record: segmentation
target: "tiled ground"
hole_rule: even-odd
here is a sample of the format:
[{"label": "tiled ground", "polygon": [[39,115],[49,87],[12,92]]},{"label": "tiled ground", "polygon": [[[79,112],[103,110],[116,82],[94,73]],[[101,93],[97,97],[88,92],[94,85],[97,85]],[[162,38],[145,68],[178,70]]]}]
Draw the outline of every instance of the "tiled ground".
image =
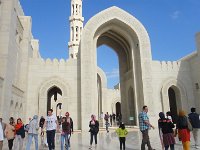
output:
[{"label": "tiled ground", "polygon": [[[118,139],[114,131],[114,129],[110,129],[110,132],[108,133],[107,134],[104,130],[99,132],[98,139],[98,145],[96,149],[97,150],[119,150],[119,144]],[[81,133],[77,132],[73,134],[71,138],[71,149],[69,150],[86,150],[89,148],[89,144],[90,136],[89,132],[83,132]],[[128,128],[129,132],[126,142],[126,150],[138,150],[140,149],[141,137],[140,131],[137,130],[139,129],[131,129],[133,128],[129,129]],[[158,130],[154,129],[156,130],[150,130],[150,138],[153,149],[154,148],[157,150],[161,150],[160,142],[158,134]],[[56,150],[60,150],[60,136],[58,133],[56,136]],[[180,142],[176,139],[177,143],[175,146],[175,149],[178,150],[182,150],[182,146]],[[2,150],[7,150],[7,143],[5,140],[4,145],[4,149]],[[42,148],[40,145],[40,149],[43,150],[47,150],[47,148]],[[191,147],[191,150],[195,148],[193,148]],[[26,140],[24,143],[26,144]],[[192,142],[191,142],[192,144],[194,143]],[[32,148],[33,150],[35,149],[33,148]]]}]

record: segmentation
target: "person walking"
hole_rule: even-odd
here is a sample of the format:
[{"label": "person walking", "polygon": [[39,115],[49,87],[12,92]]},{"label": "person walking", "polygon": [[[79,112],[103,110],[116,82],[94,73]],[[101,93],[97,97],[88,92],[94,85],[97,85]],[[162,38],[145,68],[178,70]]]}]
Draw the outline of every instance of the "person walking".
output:
[{"label": "person walking", "polygon": [[112,118],[113,120],[112,115],[111,113],[109,119],[110,117],[110,124],[112,127]]},{"label": "person walking", "polygon": [[139,118],[139,123],[141,134],[142,132],[142,137],[141,150],[145,150],[145,145],[147,145],[149,150],[154,150],[151,146],[148,132],[150,128],[153,128],[154,130],[154,126],[150,124],[148,114],[147,116],[148,111],[148,107],[147,106],[143,106],[143,111],[139,113],[138,120]]},{"label": "person walking", "polygon": [[13,142],[15,137],[15,127],[14,118],[12,117],[10,117],[9,122],[10,123],[6,125],[5,134],[6,137],[8,141],[8,146],[9,150],[12,150],[13,146]]},{"label": "person walking", "polygon": [[162,146],[163,144],[163,150],[165,147],[165,150],[168,150],[170,146],[170,148],[172,150],[174,150],[175,139],[174,138],[173,128],[175,127],[173,123],[172,123],[170,119],[165,118],[165,116],[163,112],[160,112],[159,115],[160,119],[158,121],[159,132],[161,140]]},{"label": "person walking", "polygon": [[191,129],[192,131],[191,126],[189,119],[186,116],[186,115],[185,111],[181,110],[180,109],[179,114],[177,121],[176,127],[178,131],[178,137],[181,142],[182,140],[183,150],[190,150],[190,131]]},{"label": "person walking", "polygon": [[71,127],[69,122],[68,122],[66,117],[63,117],[61,121],[61,130],[60,128],[61,132],[61,150],[64,150],[64,147],[66,147],[66,150],[69,150],[69,138],[71,131]]},{"label": "person walking", "polygon": [[196,149],[200,149],[200,138],[199,140],[200,136],[200,115],[196,113],[196,108],[191,108],[191,113],[187,116],[189,116],[189,119],[193,128],[193,129],[192,131],[195,143],[195,147]]},{"label": "person walking", "polygon": [[2,150],[3,146],[3,141],[5,136],[4,132],[5,132],[6,125],[7,124],[3,123],[3,118],[1,114],[0,115],[0,150]]},{"label": "person walking", "polygon": [[32,141],[32,138],[34,138],[35,142],[35,150],[38,150],[38,129],[39,131],[38,116],[36,115],[34,115],[32,120],[29,122],[28,137],[28,141],[26,146],[26,150],[30,150],[31,145]]},{"label": "person walking", "polygon": [[122,150],[122,146],[123,146],[123,150],[125,150],[125,145],[126,137],[128,133],[127,129],[125,128],[125,124],[122,122],[118,129],[117,128],[116,132],[119,138],[120,146],[120,150]]},{"label": "person walking", "polygon": [[16,123],[15,128],[16,134],[15,132],[16,136],[15,134],[15,141],[16,139],[14,146],[14,150],[22,150],[23,148],[23,143],[25,136],[24,124],[23,123],[20,117],[19,119],[18,117],[17,121],[17,125]]},{"label": "person walking", "polygon": [[57,130],[59,129],[59,125],[57,119],[57,117],[53,114],[53,110],[51,109],[48,110],[48,115],[45,120],[44,127],[42,130],[42,132],[45,127],[46,129],[47,137],[47,141],[49,149],[50,150],[54,150],[55,148],[55,138],[56,128]]},{"label": "person walking", "polygon": [[114,125],[115,123],[116,115],[113,113],[112,117],[113,119]]},{"label": "person walking", "polygon": [[43,129],[44,125],[45,119],[42,115],[39,122],[39,126],[41,129],[40,135],[41,137],[41,145],[44,146],[45,146],[44,133]]},{"label": "person walking", "polygon": [[107,133],[109,132],[109,128],[108,130],[109,124],[109,116],[108,112],[107,112],[104,117],[106,129]]},{"label": "person walking", "polygon": [[67,122],[69,123],[70,127],[70,129],[68,139],[68,144],[69,148],[71,145],[70,144],[70,140],[71,136],[73,133],[73,121],[71,117],[70,116],[69,112],[66,112],[65,114]]},{"label": "person walking", "polygon": [[99,123],[96,119],[96,116],[95,115],[91,115],[91,121],[89,123],[90,131],[89,129],[90,135],[90,145],[89,149],[92,149],[93,138],[94,136],[95,142],[95,149],[97,146],[97,135],[99,131]]}]

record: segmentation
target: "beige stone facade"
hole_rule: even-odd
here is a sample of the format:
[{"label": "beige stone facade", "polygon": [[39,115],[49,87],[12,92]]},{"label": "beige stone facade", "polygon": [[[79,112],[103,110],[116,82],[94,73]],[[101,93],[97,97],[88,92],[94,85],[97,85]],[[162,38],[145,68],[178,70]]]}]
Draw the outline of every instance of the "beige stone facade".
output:
[{"label": "beige stone facade", "polygon": [[[25,16],[18,0],[1,0],[0,9],[0,112],[2,112],[4,119],[7,120],[9,116],[20,117],[26,122],[28,118],[36,114],[45,116],[48,108],[54,108],[54,113],[61,116],[68,110],[74,120],[76,129],[88,130],[88,123],[91,114],[95,114],[99,117],[101,112],[116,113],[116,103],[121,102],[121,110],[124,122],[130,123],[129,117],[134,117],[134,122],[130,124],[138,125],[137,116],[143,105],[149,105],[150,115],[152,120],[157,120],[157,114],[161,111],[165,112],[170,110],[176,114],[179,109],[184,109],[189,112],[191,106],[195,106],[200,112],[200,84],[200,34],[196,34],[197,50],[191,54],[177,61],[171,62],[163,62],[152,60],[151,49],[151,45],[148,34],[144,26],[133,16],[118,7],[111,7],[99,13],[90,19],[83,28],[82,5],[82,0],[71,0],[70,30],[69,53],[69,59],[65,60],[53,59],[55,60],[45,59],[41,58],[39,50],[39,41],[33,37],[31,30],[32,22],[31,17]],[[110,46],[117,53],[119,60],[120,83],[117,89],[108,89],[106,76],[102,69],[97,66],[97,56],[96,49],[103,44]],[[59,110],[60,102],[63,109]]]}]

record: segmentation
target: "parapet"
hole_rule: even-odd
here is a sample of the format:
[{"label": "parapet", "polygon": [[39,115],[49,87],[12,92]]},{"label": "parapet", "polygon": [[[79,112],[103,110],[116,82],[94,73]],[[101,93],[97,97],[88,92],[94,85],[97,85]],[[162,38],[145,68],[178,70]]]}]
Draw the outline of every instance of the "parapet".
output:
[{"label": "parapet", "polygon": [[196,33],[196,34],[195,38],[196,36],[196,40],[197,50],[199,54],[200,52],[200,32]]},{"label": "parapet", "polygon": [[153,70],[166,71],[176,71],[185,70],[185,71],[189,69],[189,65],[188,67],[189,63],[186,61],[153,61],[152,68],[153,66]]}]

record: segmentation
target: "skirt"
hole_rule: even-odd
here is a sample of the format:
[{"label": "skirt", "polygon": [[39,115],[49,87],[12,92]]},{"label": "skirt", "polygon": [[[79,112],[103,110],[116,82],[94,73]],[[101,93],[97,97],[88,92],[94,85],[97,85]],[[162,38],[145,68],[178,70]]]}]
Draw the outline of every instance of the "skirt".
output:
[{"label": "skirt", "polygon": [[181,141],[184,142],[190,141],[190,131],[187,129],[178,129],[178,136]]},{"label": "skirt", "polygon": [[170,145],[175,144],[174,134],[172,133],[166,133],[168,134],[163,134],[163,140],[164,146],[166,146]]}]

